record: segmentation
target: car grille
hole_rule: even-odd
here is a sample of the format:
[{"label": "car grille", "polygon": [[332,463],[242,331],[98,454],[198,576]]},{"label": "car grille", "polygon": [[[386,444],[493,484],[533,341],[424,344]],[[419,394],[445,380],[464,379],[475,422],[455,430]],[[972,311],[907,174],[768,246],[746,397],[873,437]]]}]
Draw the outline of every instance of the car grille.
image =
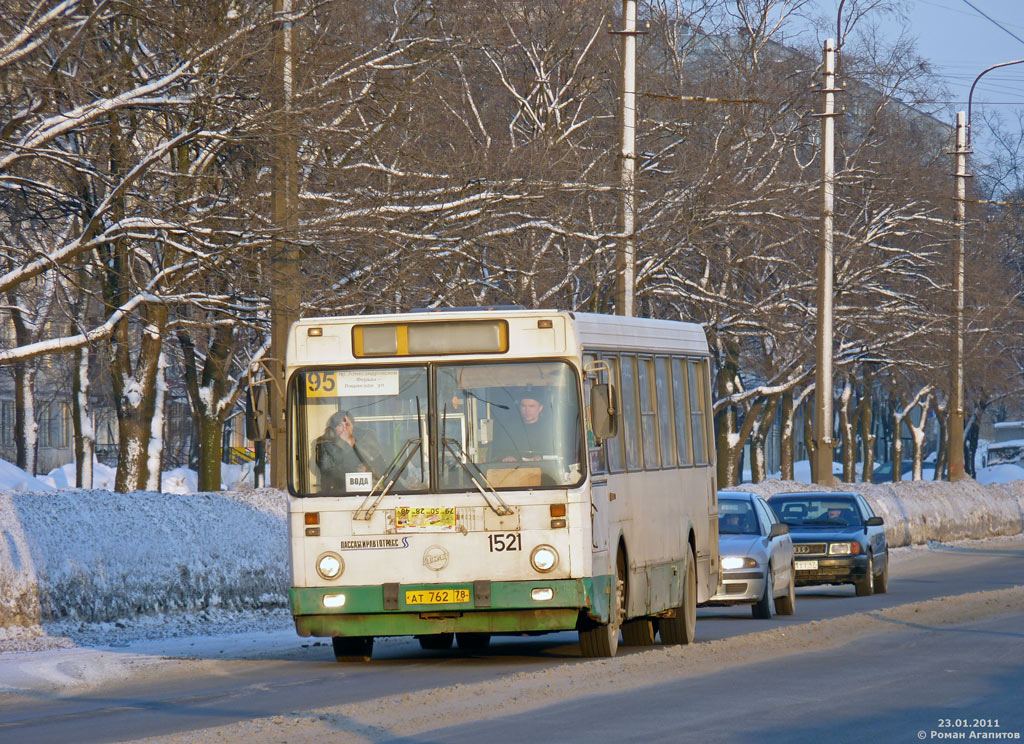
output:
[{"label": "car grille", "polygon": [[826,543],[799,543],[794,545],[794,554],[799,556],[806,555],[824,555],[826,552]]},{"label": "car grille", "polygon": [[726,584],[724,588],[726,594],[741,594],[747,591],[747,583],[743,583],[736,583]]}]

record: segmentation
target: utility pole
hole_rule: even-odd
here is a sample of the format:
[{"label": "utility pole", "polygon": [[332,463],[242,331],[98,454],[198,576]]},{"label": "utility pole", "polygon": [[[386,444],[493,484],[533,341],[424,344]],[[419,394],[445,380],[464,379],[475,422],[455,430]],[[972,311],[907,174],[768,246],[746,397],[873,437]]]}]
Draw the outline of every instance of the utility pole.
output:
[{"label": "utility pole", "polygon": [[617,246],[615,299],[616,311],[619,315],[634,316],[635,262],[635,175],[636,164],[635,141],[636,107],[636,0],[623,0],[623,30],[618,32],[622,37],[621,148],[619,157],[621,198],[618,225],[620,235]]},{"label": "utility pole", "polygon": [[832,470],[833,450],[833,377],[832,366],[833,344],[833,228],[834,206],[834,173],[836,66],[836,52],[834,40],[826,39],[824,46],[824,110],[821,115],[822,182],[821,241],[818,260],[818,274],[816,344],[816,367],[814,433],[814,482],[820,485],[831,485],[834,481]]},{"label": "utility pole", "polygon": [[275,232],[271,245],[270,268],[270,304],[271,338],[270,359],[275,360],[278,385],[270,384],[270,486],[284,489],[287,484],[287,432],[285,424],[285,401],[280,393],[284,388],[284,360],[289,328],[299,315],[299,294],[300,258],[295,247],[296,238],[298,189],[295,144],[292,128],[293,82],[294,28],[289,18],[292,12],[292,0],[273,0],[274,26],[274,69],[280,76],[278,125],[274,137],[272,216]]},{"label": "utility pole", "polygon": [[964,454],[964,263],[966,236],[966,210],[965,206],[968,150],[966,113],[960,110],[956,117],[956,146],[954,154],[955,198],[958,233],[953,256],[953,320],[951,384],[948,435],[949,481],[958,481],[966,478]]}]

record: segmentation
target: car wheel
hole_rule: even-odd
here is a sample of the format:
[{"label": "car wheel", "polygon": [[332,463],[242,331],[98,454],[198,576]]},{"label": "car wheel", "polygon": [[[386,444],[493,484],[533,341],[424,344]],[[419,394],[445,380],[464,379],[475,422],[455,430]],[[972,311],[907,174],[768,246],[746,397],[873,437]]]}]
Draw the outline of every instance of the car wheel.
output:
[{"label": "car wheel", "polygon": [[870,596],[873,592],[874,571],[873,568],[873,557],[871,553],[868,553],[868,561],[866,573],[863,578],[854,582],[856,592],[856,596]]},{"label": "car wheel", "polygon": [[888,565],[888,553],[886,552],[884,563],[882,570],[878,575],[874,577],[873,584],[873,589],[874,593],[883,594],[887,592],[889,572]]},{"label": "car wheel", "polygon": [[771,619],[774,602],[773,594],[774,590],[772,578],[772,573],[770,565],[766,569],[765,585],[763,594],[760,600],[752,606],[752,614],[755,619]]},{"label": "car wheel", "polygon": [[661,642],[667,645],[683,645],[691,643],[695,637],[696,615],[696,573],[695,560],[692,549],[688,547],[686,567],[684,571],[684,580],[682,589],[683,603],[681,607],[676,608],[674,617],[659,618],[658,624]]},{"label": "car wheel", "polygon": [[470,651],[480,651],[489,647],[491,639],[491,633],[468,632],[470,633],[455,633],[455,640],[459,649]]},{"label": "car wheel", "polygon": [[454,633],[442,633],[417,636],[421,648],[427,650],[446,650],[452,647],[454,637]]},{"label": "car wheel", "polygon": [[793,615],[795,610],[795,569],[791,563],[791,570],[788,591],[786,595],[776,598],[775,603],[776,611],[778,615]]},{"label": "car wheel", "polygon": [[611,602],[609,622],[590,629],[579,631],[579,639],[582,655],[588,658],[597,658],[612,657],[616,654],[619,642],[619,632],[625,612],[626,583],[624,555],[620,549],[617,556],[616,565],[616,574],[613,597]]},{"label": "car wheel", "polygon": [[332,637],[332,643],[335,656],[338,662],[366,662],[371,660],[374,637]]},{"label": "car wheel", "polygon": [[627,622],[622,625],[622,644],[628,646],[650,646],[654,644],[655,638],[655,630],[653,621],[648,618],[639,618]]}]

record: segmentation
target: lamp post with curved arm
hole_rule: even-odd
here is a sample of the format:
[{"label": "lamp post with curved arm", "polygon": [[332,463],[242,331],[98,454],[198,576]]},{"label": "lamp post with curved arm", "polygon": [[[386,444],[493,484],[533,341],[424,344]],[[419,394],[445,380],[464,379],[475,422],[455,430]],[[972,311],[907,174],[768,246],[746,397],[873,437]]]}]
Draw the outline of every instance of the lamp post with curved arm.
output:
[{"label": "lamp post with curved arm", "polygon": [[954,249],[953,273],[954,315],[952,346],[952,360],[949,423],[949,481],[965,479],[964,426],[964,261],[966,239],[966,180],[969,176],[968,169],[968,157],[970,150],[971,116],[974,89],[980,79],[989,72],[1004,67],[1024,63],[1023,59],[993,65],[981,72],[973,82],[969,92],[967,115],[963,111],[957,112],[956,127],[956,147],[954,154],[956,189],[956,209],[958,236]]}]

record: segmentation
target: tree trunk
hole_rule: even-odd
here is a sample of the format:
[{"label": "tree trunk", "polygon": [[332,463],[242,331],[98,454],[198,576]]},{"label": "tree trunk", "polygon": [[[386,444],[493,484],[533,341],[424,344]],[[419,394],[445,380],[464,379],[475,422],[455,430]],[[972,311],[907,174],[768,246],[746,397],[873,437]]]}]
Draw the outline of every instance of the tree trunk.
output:
[{"label": "tree trunk", "polygon": [[873,482],[874,461],[876,438],[872,431],[873,395],[873,379],[874,375],[869,365],[864,364],[863,369],[863,390],[857,407],[856,418],[859,423],[861,446],[863,451],[862,481],[869,483]]},{"label": "tree trunk", "polygon": [[845,375],[844,386],[840,396],[840,403],[838,407],[841,442],[841,452],[843,467],[843,482],[851,483],[856,481],[856,431],[855,422],[850,414],[853,395],[853,387],[850,380],[849,375]]},{"label": "tree trunk", "polygon": [[804,440],[808,455],[812,482],[817,482],[817,477],[815,460],[816,448],[814,440],[813,423],[813,398],[810,396],[804,405]]},{"label": "tree trunk", "polygon": [[935,470],[933,480],[939,481],[945,478],[945,472],[948,466],[948,447],[949,443],[948,430],[948,405],[936,405],[936,416],[939,428],[938,447],[936,459]]},{"label": "tree trunk", "polygon": [[93,467],[95,452],[95,434],[90,416],[89,393],[90,382],[89,369],[89,347],[76,349],[73,356],[73,379],[72,406],[74,437],[74,446],[76,466],[76,487],[90,490],[93,486]]},{"label": "tree trunk", "polygon": [[37,371],[34,362],[30,360],[29,362],[19,362],[14,365],[15,401],[15,435],[17,466],[30,475],[37,475],[38,425],[36,421],[35,398],[35,383]]},{"label": "tree trunk", "polygon": [[200,417],[199,435],[200,461],[198,475],[198,489],[204,492],[221,490],[221,464],[223,453],[222,435],[223,431],[223,423],[218,417],[208,415]]},{"label": "tree trunk", "polygon": [[[115,490],[122,493],[143,489],[149,484],[149,445],[157,396],[156,388],[167,310],[163,305],[151,305],[140,311],[145,323],[139,346],[138,357],[133,369],[130,351],[127,346],[131,335],[128,327],[121,328],[113,337],[114,357],[111,367],[111,373],[114,384],[119,426],[119,452],[117,472],[115,478]],[[132,321],[123,321],[124,325]]]},{"label": "tree trunk", "polygon": [[795,409],[792,391],[788,391],[782,395],[781,404],[781,433],[780,460],[781,480],[794,480],[795,434],[794,429]]},{"label": "tree trunk", "polygon": [[901,482],[902,478],[902,433],[904,414],[900,398],[893,396],[892,401],[893,439],[892,444],[893,483]]},{"label": "tree trunk", "polygon": [[164,436],[166,373],[166,354],[161,350],[159,356],[156,376],[154,382],[154,411],[151,421],[149,443],[147,449],[148,456],[147,463],[147,476],[146,491],[160,492],[162,488],[163,455],[164,449]]},{"label": "tree trunk", "polygon": [[[735,457],[736,422],[735,407],[731,404],[726,404],[715,415],[715,428],[717,463],[717,475],[719,487],[733,487],[739,482],[738,471],[738,461]],[[737,343],[722,339],[720,343],[720,354],[723,360],[718,372],[716,385],[719,399],[727,398],[737,391],[739,349]]]},{"label": "tree trunk", "polygon": [[768,398],[763,410],[755,422],[750,436],[751,448],[751,482],[760,484],[767,476],[765,462],[765,441],[774,419],[780,395],[773,395]]}]

